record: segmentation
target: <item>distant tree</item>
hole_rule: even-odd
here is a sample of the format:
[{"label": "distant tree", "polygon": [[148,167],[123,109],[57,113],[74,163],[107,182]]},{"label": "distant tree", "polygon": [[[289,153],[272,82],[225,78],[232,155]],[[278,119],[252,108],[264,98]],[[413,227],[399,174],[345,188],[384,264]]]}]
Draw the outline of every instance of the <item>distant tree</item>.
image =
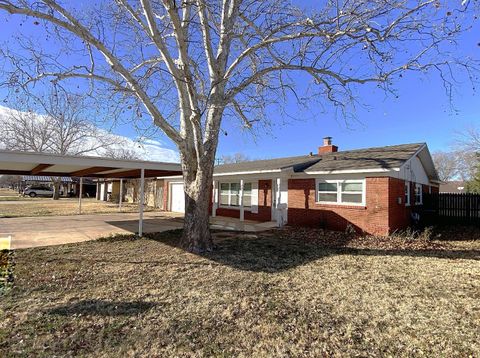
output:
[{"label": "distant tree", "polygon": [[0,178],[0,187],[9,187],[17,189],[19,187],[22,180],[22,177],[17,175],[1,175]]},{"label": "distant tree", "polygon": [[[76,155],[99,154],[107,149],[121,144],[121,139],[94,125],[88,118],[88,108],[84,97],[68,94],[62,91],[53,91],[47,95],[14,102],[15,109],[7,110],[0,119],[0,125],[2,129],[2,136],[0,136],[0,142],[6,150],[12,150],[53,153],[63,155]],[[59,199],[61,179],[57,177],[51,177],[54,185],[54,201]],[[45,114],[39,115],[40,110]]]},{"label": "distant tree", "polygon": [[109,158],[117,159],[136,160],[140,160],[141,156],[134,150],[130,148],[119,148],[111,147],[113,148],[108,148],[104,151],[103,156]]},{"label": "distant tree", "polygon": [[452,152],[437,151],[432,154],[433,160],[439,176],[440,180],[444,181],[448,181],[452,180],[456,176],[458,172],[458,168],[457,157],[456,153]]},{"label": "distant tree", "polygon": [[480,130],[475,127],[470,127],[463,131],[457,132],[457,136],[454,145],[456,149],[456,158],[459,177],[465,181],[469,181],[477,175],[478,166],[480,165],[479,152],[480,154]]},{"label": "distant tree", "polygon": [[467,191],[470,192],[475,193],[479,193],[480,195],[480,153],[477,153],[477,165],[476,172],[472,179],[467,182]]},{"label": "distant tree", "polygon": [[222,155],[221,159],[220,157],[220,162],[223,164],[229,164],[236,163],[245,162],[250,160],[249,157],[242,153],[238,152],[232,155]]}]

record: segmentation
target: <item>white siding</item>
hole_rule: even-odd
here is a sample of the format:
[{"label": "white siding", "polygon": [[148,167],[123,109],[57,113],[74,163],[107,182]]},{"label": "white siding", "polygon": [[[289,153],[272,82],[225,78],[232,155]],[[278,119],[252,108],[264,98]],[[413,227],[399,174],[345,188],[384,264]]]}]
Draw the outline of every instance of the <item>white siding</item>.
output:
[{"label": "white siding", "polygon": [[401,169],[399,174],[399,178],[405,180],[426,185],[431,185],[427,174],[420,160],[415,156],[404,165]]}]

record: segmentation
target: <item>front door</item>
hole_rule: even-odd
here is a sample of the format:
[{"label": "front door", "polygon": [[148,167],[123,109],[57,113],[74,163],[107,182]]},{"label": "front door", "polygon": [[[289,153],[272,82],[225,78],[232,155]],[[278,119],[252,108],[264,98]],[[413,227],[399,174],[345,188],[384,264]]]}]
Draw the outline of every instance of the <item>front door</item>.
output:
[{"label": "front door", "polygon": [[184,187],[183,183],[171,183],[171,209],[169,209],[173,212],[181,212],[181,213],[185,212],[185,200]]}]

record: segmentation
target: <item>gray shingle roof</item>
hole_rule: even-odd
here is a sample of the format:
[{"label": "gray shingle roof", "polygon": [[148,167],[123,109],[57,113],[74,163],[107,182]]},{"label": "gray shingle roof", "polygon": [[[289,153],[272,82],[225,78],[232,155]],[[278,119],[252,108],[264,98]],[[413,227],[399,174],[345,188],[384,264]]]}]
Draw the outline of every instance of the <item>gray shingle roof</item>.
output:
[{"label": "gray shingle roof", "polygon": [[231,164],[226,164],[215,167],[214,173],[219,174],[257,171],[266,171],[286,169],[291,168],[296,172],[303,172],[345,170],[378,169],[387,169],[398,168],[406,161],[412,157],[425,143],[417,143],[413,144],[407,144],[336,152],[310,156],[310,155],[244,162]]},{"label": "gray shingle roof", "polygon": [[318,155],[307,155],[305,156],[301,156],[280,158],[263,160],[259,160],[236,163],[220,165],[215,167],[214,172],[216,174],[257,171],[268,171],[292,168],[296,171],[301,171],[307,167],[312,165],[320,159]]},{"label": "gray shingle roof", "polygon": [[307,169],[306,172],[323,171],[346,170],[377,169],[389,169],[398,168],[414,155],[426,143],[416,143],[414,144],[407,144],[363,149],[333,153],[321,155],[321,160]]}]

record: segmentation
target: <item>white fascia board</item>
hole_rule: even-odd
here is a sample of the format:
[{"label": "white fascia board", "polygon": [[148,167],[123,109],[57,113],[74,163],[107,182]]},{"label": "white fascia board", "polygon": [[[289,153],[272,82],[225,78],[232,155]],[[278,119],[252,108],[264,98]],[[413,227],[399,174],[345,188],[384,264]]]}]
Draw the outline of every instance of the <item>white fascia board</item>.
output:
[{"label": "white fascia board", "polygon": [[320,175],[335,174],[348,174],[369,173],[384,173],[394,171],[398,172],[401,168],[388,168],[390,169],[383,168],[379,168],[381,169],[375,168],[377,169],[369,169],[347,170],[343,170],[321,171],[308,171],[308,170],[303,173],[311,175],[317,175],[322,174]]},{"label": "white fascia board", "polygon": [[11,151],[0,151],[0,162],[23,163],[61,165],[77,166],[80,168],[99,167],[101,166],[122,169],[136,169],[159,170],[177,171],[181,170],[181,165],[176,163],[156,162],[149,161],[127,160],[114,159],[86,156],[66,156],[54,154]]},{"label": "white fascia board", "polygon": [[249,171],[237,172],[221,173],[213,174],[214,177],[225,176],[245,175],[254,174],[274,173],[278,173],[282,171],[281,169],[276,169],[272,170],[265,170]]},{"label": "white fascia board", "polygon": [[423,151],[426,146],[427,146],[425,142],[413,155],[400,166],[400,169],[402,169],[415,157],[422,151]]},{"label": "white fascia board", "polygon": [[[255,176],[252,178],[257,178],[261,179],[261,178],[265,177],[260,175],[262,174],[279,173],[285,173],[285,171],[280,169],[276,169],[274,170],[269,170],[249,171],[237,172],[221,173],[213,174],[214,179],[215,178],[232,176],[230,177],[237,177],[240,175],[251,175]],[[157,177],[157,179],[159,179],[172,180],[183,179],[183,176],[179,175],[177,176],[167,176]]]},{"label": "white fascia board", "polygon": [[162,179],[170,181],[178,181],[178,179],[182,179],[183,181],[183,176],[181,175],[178,175],[174,176],[166,176],[156,177],[156,179]]}]

